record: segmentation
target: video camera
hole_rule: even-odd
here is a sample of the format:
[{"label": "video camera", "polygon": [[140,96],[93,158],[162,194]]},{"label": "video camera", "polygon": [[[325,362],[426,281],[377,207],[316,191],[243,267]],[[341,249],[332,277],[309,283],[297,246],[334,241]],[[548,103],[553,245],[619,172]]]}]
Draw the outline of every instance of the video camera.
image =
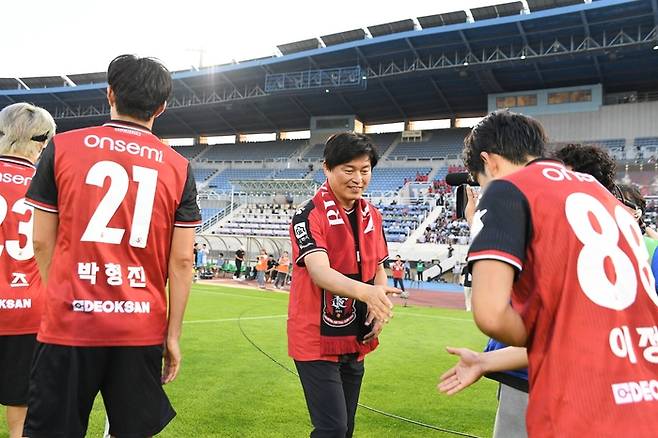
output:
[{"label": "video camera", "polygon": [[460,172],[458,173],[451,173],[446,175],[445,182],[450,186],[457,187],[456,194],[456,215],[457,219],[463,219],[465,216],[464,212],[468,201],[467,198],[466,186],[469,185],[473,187],[479,187],[479,184],[471,178],[467,172]]}]

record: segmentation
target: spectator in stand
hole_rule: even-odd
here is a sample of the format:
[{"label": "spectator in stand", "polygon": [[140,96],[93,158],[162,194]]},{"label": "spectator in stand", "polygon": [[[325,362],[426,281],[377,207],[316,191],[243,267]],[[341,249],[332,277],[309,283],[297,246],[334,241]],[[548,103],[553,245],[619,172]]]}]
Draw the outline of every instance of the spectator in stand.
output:
[{"label": "spectator in stand", "polygon": [[256,270],[257,282],[260,289],[265,289],[265,274],[268,268],[268,260],[269,258],[266,249],[261,249],[260,253],[257,258]]},{"label": "spectator in stand", "polygon": [[417,281],[422,282],[423,280],[423,274],[425,267],[425,265],[423,261],[421,260],[419,260],[416,265],[417,279]]},{"label": "spectator in stand", "polygon": [[447,251],[448,249],[448,258],[451,258],[454,252],[454,246],[453,248],[452,243],[449,243],[448,246]]},{"label": "spectator in stand", "polygon": [[234,278],[234,279],[239,280],[241,280],[240,276],[241,274],[242,265],[244,260],[245,255],[245,251],[243,247],[241,247],[236,251],[235,260],[236,272]]},{"label": "spectator in stand", "polygon": [[285,286],[288,275],[290,262],[288,251],[284,251],[278,261],[278,264],[276,268],[277,272],[275,286],[278,290],[279,289]]}]

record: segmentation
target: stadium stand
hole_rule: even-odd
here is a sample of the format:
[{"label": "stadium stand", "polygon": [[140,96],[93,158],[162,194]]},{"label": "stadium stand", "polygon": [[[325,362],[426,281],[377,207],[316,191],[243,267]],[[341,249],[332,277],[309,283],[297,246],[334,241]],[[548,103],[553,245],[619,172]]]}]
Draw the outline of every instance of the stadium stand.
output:
[{"label": "stadium stand", "polygon": [[220,190],[231,190],[231,181],[240,180],[261,180],[270,179],[274,172],[272,169],[224,169],[209,182],[208,187]]},{"label": "stadium stand", "polygon": [[388,157],[392,159],[430,159],[460,154],[463,148],[463,141],[469,129],[452,129],[429,131],[423,133],[424,141],[416,142],[400,142],[390,153]]},{"label": "stadium stand", "polygon": [[369,192],[398,190],[404,183],[405,178],[412,180],[419,174],[423,176],[428,175],[432,169],[431,167],[415,167],[411,168],[378,168],[374,171],[368,190]]},{"label": "stadium stand", "polygon": [[272,236],[283,237],[288,236],[288,232],[289,224],[296,210],[274,205],[265,205],[249,204],[236,211],[224,222],[219,227],[214,230],[215,234],[222,234],[246,236]]},{"label": "stadium stand", "polygon": [[193,146],[187,146],[173,147],[174,150],[186,158],[191,161],[200,155],[208,146],[206,145],[195,145]]},{"label": "stadium stand", "polygon": [[303,158],[309,160],[319,160],[323,157],[324,145],[325,144],[315,144],[304,154]]},{"label": "stadium stand", "polygon": [[307,168],[288,168],[286,169],[277,170],[274,176],[274,179],[302,179],[306,177],[311,171]]},{"label": "stadium stand", "polygon": [[203,208],[201,209],[202,221],[204,222],[208,220],[219,213],[223,211],[225,209],[217,208]]},{"label": "stadium stand", "polygon": [[202,183],[204,182],[218,170],[215,168],[203,168],[193,167],[193,172],[196,183]]},{"label": "stadium stand", "polygon": [[655,160],[658,153],[658,137],[640,137],[634,139],[634,147],[638,155],[638,158],[645,158]]},{"label": "stadium stand", "polygon": [[383,217],[384,230],[387,241],[392,242],[404,242],[409,236],[411,232],[417,228],[423,221],[432,208],[429,204],[415,205],[405,205],[379,204],[377,206]]},{"label": "stadium stand", "polygon": [[303,146],[307,142],[302,140],[287,140],[287,141],[252,143],[245,143],[211,146],[208,151],[204,154],[203,159],[209,161],[218,161],[222,162],[231,161],[261,161],[281,159],[287,159]]},{"label": "stadium stand", "polygon": [[606,140],[601,140],[585,141],[584,144],[592,145],[593,144],[598,145],[604,148],[611,150],[624,150],[626,143],[625,139],[604,139]]}]

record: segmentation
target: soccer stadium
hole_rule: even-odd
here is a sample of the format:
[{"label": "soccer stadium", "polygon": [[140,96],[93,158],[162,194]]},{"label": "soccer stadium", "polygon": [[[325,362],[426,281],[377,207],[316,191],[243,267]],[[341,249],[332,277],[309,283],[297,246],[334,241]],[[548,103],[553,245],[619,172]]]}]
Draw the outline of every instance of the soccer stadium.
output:
[{"label": "soccer stadium", "polygon": [[[654,0],[529,0],[495,4],[450,12],[383,23],[277,45],[278,55],[171,73],[174,87],[165,112],[156,121],[152,131],[191,163],[203,223],[196,228],[197,267],[185,317],[181,346],[184,358],[178,379],[164,387],[178,415],[158,437],[307,437],[312,427],[294,362],[288,356],[286,330],[290,284],[295,278],[294,260],[281,269],[277,266],[284,251],[292,256],[291,220],[324,184],[323,155],[327,139],[344,130],[368,135],[376,146],[380,158],[364,197],[380,210],[390,259],[385,265],[391,286],[394,278],[388,263],[401,256],[409,299],[394,296],[395,316],[380,336],[382,346],[370,356],[357,410],[354,437],[492,436],[497,404],[498,382],[486,378],[451,398],[437,391],[438,378],[457,361],[446,349],[446,345],[482,351],[488,340],[465,310],[462,273],[472,237],[466,219],[456,218],[455,190],[444,182],[447,174],[466,171],[462,157],[465,138],[487,113],[505,109],[533,117],[545,127],[550,151],[571,143],[599,146],[616,160],[616,182],[637,185],[647,202],[644,223],[653,227],[658,221],[658,2]],[[105,71],[80,74],[0,79],[0,108],[19,102],[29,102],[52,113],[59,133],[104,124],[110,118]],[[104,436],[105,410],[100,395],[94,404],[87,436]],[[270,258],[265,286],[258,288],[256,267],[262,249]],[[116,145],[99,137],[86,147],[115,151]],[[151,156],[146,145],[129,153]],[[243,252],[243,260],[236,264],[236,252]],[[0,436],[10,436],[3,422]]]}]

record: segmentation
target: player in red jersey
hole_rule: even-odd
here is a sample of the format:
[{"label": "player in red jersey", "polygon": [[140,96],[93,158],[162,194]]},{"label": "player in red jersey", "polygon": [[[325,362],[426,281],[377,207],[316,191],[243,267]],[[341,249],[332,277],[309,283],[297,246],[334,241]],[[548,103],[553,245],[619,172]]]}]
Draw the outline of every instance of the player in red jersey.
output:
[{"label": "player in red jersey", "polygon": [[[111,109],[112,121],[101,126],[71,131],[55,136],[44,152],[27,195],[28,203],[35,207],[34,248],[47,297],[33,366],[24,434],[29,437],[84,437],[95,394],[102,392],[113,436],[150,436],[159,433],[175,414],[160,384],[174,380],[180,367],[179,337],[192,277],[194,229],[201,221],[196,198],[196,189],[189,162],[150,132],[154,119],[164,111],[172,86],[170,72],[156,60],[124,55],[113,60],[108,69],[108,99]],[[165,288],[169,282],[168,301]]]},{"label": "player in red jersey", "polygon": [[21,437],[27,408],[28,384],[31,361],[36,344],[36,335],[40,323],[43,300],[40,289],[41,283],[32,245],[32,231],[33,209],[25,203],[25,194],[35,172],[34,164],[47,142],[55,134],[55,122],[47,111],[27,103],[18,103],[5,107],[0,113],[0,404],[7,406],[7,422],[11,438]]},{"label": "player in red jersey", "polygon": [[557,161],[540,159],[546,138],[539,122],[504,110],[488,115],[466,138],[465,162],[469,170],[485,189],[473,222],[474,239],[468,255],[473,268],[473,310],[476,323],[484,333],[507,344],[528,347],[530,394],[527,421],[529,437],[580,436],[618,436],[630,433],[638,437],[654,436],[658,426],[658,347],[658,301],[654,294],[654,280],[640,230],[632,215],[592,176],[571,171]]}]

